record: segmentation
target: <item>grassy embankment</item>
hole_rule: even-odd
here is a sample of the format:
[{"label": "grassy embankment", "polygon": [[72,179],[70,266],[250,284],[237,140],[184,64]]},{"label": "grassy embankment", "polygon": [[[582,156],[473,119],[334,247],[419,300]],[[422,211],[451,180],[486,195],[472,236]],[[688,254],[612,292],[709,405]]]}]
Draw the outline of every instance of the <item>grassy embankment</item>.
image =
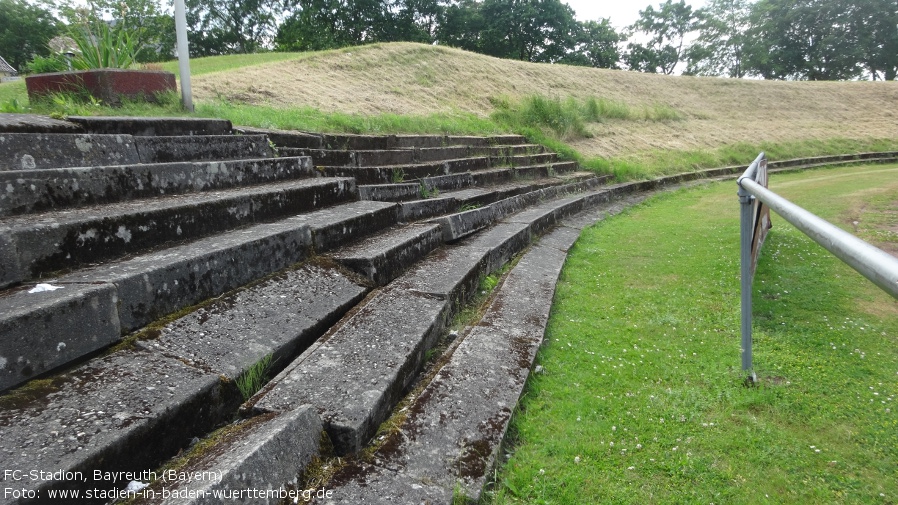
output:
[{"label": "grassy embankment", "polygon": [[[586,230],[569,256],[557,292],[545,343],[537,360],[543,372],[532,376],[512,426],[510,441],[511,459],[499,474],[493,504],[690,503],[897,503],[898,492],[898,303],[777,216],[762,255],[754,289],[754,359],[761,386],[746,389],[740,369],[738,207],[733,181],[664,194]],[[898,165],[832,169],[771,177],[771,187],[787,198],[893,252],[898,251]]]},{"label": "grassy embankment", "polygon": [[[843,82],[839,83],[781,82],[679,77],[502,60],[448,48],[406,43],[394,43],[301,54],[276,53],[200,58],[191,61],[197,115],[229,118],[236,124],[289,129],[359,133],[428,133],[483,134],[518,132],[547,145],[590,169],[628,179],[750,162],[760,149],[769,151],[772,159],[875,150],[898,150],[898,114],[892,105],[898,101],[898,83]],[[133,104],[119,110],[61,100],[42,105],[28,103],[22,82],[0,85],[0,109],[16,100],[18,110],[61,115],[89,114],[180,115],[177,96],[168,97],[168,105],[160,108]],[[176,61],[163,64],[162,68],[177,72]]]}]

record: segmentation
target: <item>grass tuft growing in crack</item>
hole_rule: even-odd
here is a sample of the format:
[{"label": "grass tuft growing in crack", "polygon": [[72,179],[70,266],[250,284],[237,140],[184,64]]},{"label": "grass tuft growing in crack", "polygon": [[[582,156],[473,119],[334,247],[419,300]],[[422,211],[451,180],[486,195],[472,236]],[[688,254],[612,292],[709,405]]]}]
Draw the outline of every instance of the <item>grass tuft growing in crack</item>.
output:
[{"label": "grass tuft growing in crack", "polygon": [[272,354],[268,354],[262,358],[236,378],[235,382],[244,400],[248,400],[268,382],[270,369],[272,364]]}]

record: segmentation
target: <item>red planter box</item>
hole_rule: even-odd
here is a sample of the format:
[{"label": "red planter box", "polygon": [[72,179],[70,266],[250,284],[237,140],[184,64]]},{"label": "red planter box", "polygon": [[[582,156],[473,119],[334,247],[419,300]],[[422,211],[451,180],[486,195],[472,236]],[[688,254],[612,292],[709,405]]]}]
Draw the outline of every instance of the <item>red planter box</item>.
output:
[{"label": "red planter box", "polygon": [[56,92],[87,93],[108,105],[121,105],[121,98],[154,100],[157,93],[167,91],[176,91],[176,83],[174,74],[169,72],[140,70],[106,69],[41,74],[25,77],[29,99],[34,100]]}]

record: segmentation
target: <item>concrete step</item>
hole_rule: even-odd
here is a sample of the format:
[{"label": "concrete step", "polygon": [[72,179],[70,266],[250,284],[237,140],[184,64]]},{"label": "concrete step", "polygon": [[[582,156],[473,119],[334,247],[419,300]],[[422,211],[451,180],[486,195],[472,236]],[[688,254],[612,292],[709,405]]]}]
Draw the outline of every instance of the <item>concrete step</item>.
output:
[{"label": "concrete step", "polygon": [[248,159],[225,161],[173,163],[15,171],[0,172],[0,217],[59,209],[124,201],[134,199],[205,191],[315,176],[310,158],[287,158]]},{"label": "concrete step", "polygon": [[[11,468],[43,468],[84,473],[85,479],[32,480],[29,474],[15,486],[42,492],[52,488],[120,490],[130,479],[113,483],[106,478],[95,479],[95,471],[145,473],[187,447],[193,437],[201,436],[232,420],[242,399],[234,381],[266,356],[272,355],[270,373],[277,373],[363,297],[368,290],[335,267],[313,262],[289,269],[251,287],[228,294],[180,318],[142,333],[133,347],[122,349],[55,377],[0,398],[0,453]],[[308,411],[279,418],[285,422],[259,418],[240,430],[244,441],[247,434],[284,433],[315,443],[298,458],[281,451],[275,460],[303,466],[317,449],[320,431],[317,415]],[[244,461],[258,452],[238,443],[230,454]],[[295,473],[273,472],[282,484],[295,477]],[[295,439],[289,445],[289,454],[298,453]],[[247,428],[274,423],[275,428]],[[0,503],[14,503],[0,495]]]},{"label": "concrete step", "polygon": [[[590,190],[602,184],[596,178],[582,182],[548,187],[506,198],[484,206],[458,212],[437,218],[432,221],[441,225],[444,242],[453,242],[465,237],[513,214],[521,212],[526,208],[533,206],[528,212],[538,212],[548,215],[543,220],[556,220],[560,217],[579,211],[584,203],[582,198],[576,197],[565,198],[565,195]],[[549,202],[540,204],[545,200]]]},{"label": "concrete step", "polygon": [[477,502],[486,481],[491,476],[499,458],[500,447],[544,336],[556,283],[569,248],[580,233],[578,229],[560,228],[528,251],[503,280],[482,319],[456,346],[447,362],[406,409],[407,415],[400,425],[371,457],[369,465],[353,463],[344,468],[328,486],[333,492],[331,500],[320,500],[315,503],[453,503],[465,496],[467,502]]},{"label": "concrete step", "polygon": [[[516,181],[531,184],[537,183],[544,178],[546,185],[575,181],[597,178],[592,172],[576,172],[576,162],[555,164],[551,166],[523,167],[516,169],[490,169],[483,171],[462,173],[421,178],[416,182],[389,184],[363,184],[358,187],[360,199],[367,200],[401,202],[447,196],[456,191],[462,191],[480,187],[476,190],[480,195],[489,191],[485,188],[506,185],[513,185]],[[598,179],[604,182],[610,181],[613,176],[602,176]]]},{"label": "concrete step", "polygon": [[177,241],[193,240],[243,226],[276,219],[356,200],[354,180],[345,178],[316,178],[259,185],[249,187],[132,201],[97,207],[74,209],[0,219],[0,230],[15,252],[15,261],[3,264],[4,278],[0,278],[0,286],[30,279],[52,272],[103,261]]},{"label": "concrete step", "polygon": [[134,139],[131,135],[75,134],[51,134],[5,133],[0,136],[0,171],[114,165],[135,164],[140,162]]},{"label": "concrete step", "polygon": [[547,152],[543,146],[536,144],[525,144],[501,145],[494,145],[469,148],[472,155],[479,155],[499,158],[508,156],[529,155],[541,154]]},{"label": "concrete step", "polygon": [[268,137],[277,148],[281,148],[324,149],[323,140],[320,134],[309,133],[290,130],[269,129],[252,127],[239,126],[234,128],[235,133],[246,135],[264,135]]},{"label": "concrete step", "polygon": [[438,162],[372,167],[348,167],[320,166],[315,168],[324,175],[332,177],[355,177],[359,184],[375,184],[398,183],[429,177],[487,169],[490,165],[490,159],[482,156],[474,158],[463,158]]},{"label": "concrete step", "polygon": [[317,409],[338,455],[358,452],[367,442],[417,375],[424,361],[425,354],[432,348],[447,322],[475,290],[481,277],[499,267],[530,244],[531,239],[546,229],[544,214],[567,215],[596,200],[587,194],[543,202],[541,212],[513,214],[503,223],[455,245],[441,247],[368,299],[365,304],[338,323],[334,330],[315,344],[272,381],[271,386],[251,402],[258,412],[287,412],[305,404],[311,404]]},{"label": "concrete step", "polygon": [[271,157],[271,151],[266,136],[193,136],[137,137],[125,134],[52,134],[7,133],[0,135],[0,171],[35,170],[78,167],[91,167],[187,161],[218,160]]},{"label": "concrete step", "polygon": [[[22,336],[0,340],[0,356],[4,357],[0,386],[0,390],[7,389],[115,343],[120,337],[177,311],[264,277],[310,257],[316,252],[328,251],[395,224],[398,210],[395,204],[375,202],[354,202],[270,223],[257,225],[123,260],[77,271],[46,282],[63,288],[49,293],[27,293],[31,286],[7,292],[0,300],[0,333]],[[77,333],[64,330],[73,327],[86,329]],[[35,302],[37,295],[46,301],[39,305]],[[68,335],[68,340],[61,339],[60,335]]]},{"label": "concrete step", "polygon": [[381,286],[390,282],[411,265],[416,263],[441,244],[441,232],[438,225],[430,224],[414,224],[396,228],[335,251],[331,255],[336,261],[366,278],[375,285]]},{"label": "concrete step", "polygon": [[105,134],[119,134],[150,137],[157,136],[210,135],[228,135],[234,132],[230,120],[209,118],[147,117],[80,116],[69,116],[68,121],[80,126],[86,133]]},{"label": "concrete step", "polygon": [[414,150],[359,150],[349,151],[291,148],[279,148],[278,153],[285,156],[306,156],[311,157],[315,166],[365,167],[411,164],[417,161]]},{"label": "concrete step", "polygon": [[139,136],[133,137],[141,163],[164,163],[194,161],[246,159],[266,158],[274,156],[266,135],[191,135],[189,136],[163,136],[145,137]]},{"label": "concrete step", "polygon": [[542,153],[538,154],[532,154],[510,155],[503,154],[490,156],[491,164],[493,166],[499,167],[503,166],[518,167],[550,164],[556,162],[558,158],[556,153]]},{"label": "concrete step", "polygon": [[413,222],[456,213],[462,210],[473,210],[498,201],[525,193],[555,186],[576,183],[588,183],[594,185],[604,184],[610,179],[606,177],[596,177],[590,173],[575,173],[575,174],[544,178],[521,178],[509,177],[510,182],[495,183],[485,186],[476,186],[458,190],[444,192],[440,191],[432,192],[430,197],[425,199],[400,201],[400,220],[404,222]]},{"label": "concrete step", "polygon": [[83,128],[78,124],[71,122],[33,114],[7,113],[0,113],[0,133],[84,133]]}]

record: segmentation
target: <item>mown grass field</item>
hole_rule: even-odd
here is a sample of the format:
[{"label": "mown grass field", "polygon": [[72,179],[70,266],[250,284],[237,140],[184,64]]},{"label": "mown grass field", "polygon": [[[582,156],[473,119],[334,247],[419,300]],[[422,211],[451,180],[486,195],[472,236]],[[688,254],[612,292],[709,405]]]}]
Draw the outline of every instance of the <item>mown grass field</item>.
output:
[{"label": "mown grass field", "polygon": [[[663,194],[586,230],[570,254],[558,286],[546,340],[537,360],[542,371],[532,376],[512,426],[509,450],[514,454],[498,474],[495,490],[486,501],[493,504],[696,503],[896,503],[898,492],[898,303],[775,215],[774,226],[763,251],[754,289],[755,367],[762,384],[747,389],[740,363],[739,307],[739,222],[735,182],[724,182]],[[868,166],[771,176],[771,189],[847,229],[859,228],[886,247],[898,246],[898,166]]]}]

